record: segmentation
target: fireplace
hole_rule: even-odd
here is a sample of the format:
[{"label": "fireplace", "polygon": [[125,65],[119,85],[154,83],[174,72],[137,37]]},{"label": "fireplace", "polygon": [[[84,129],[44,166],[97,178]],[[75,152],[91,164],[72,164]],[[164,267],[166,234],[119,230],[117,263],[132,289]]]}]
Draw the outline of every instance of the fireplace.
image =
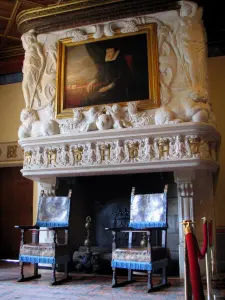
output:
[{"label": "fireplace", "polygon": [[[163,11],[151,10],[147,2],[140,6],[140,12],[135,0],[129,0],[129,16],[126,16],[128,1],[108,1],[113,3],[98,1],[98,14],[92,7],[93,1],[85,2],[85,7],[80,8],[80,18],[76,17],[77,9],[76,2],[65,4],[60,8],[56,5],[43,9],[44,19],[41,12],[23,12],[18,18],[18,25],[23,34],[23,42],[26,52],[24,64],[23,90],[26,106],[21,113],[21,125],[19,129],[19,143],[24,151],[23,175],[37,182],[39,193],[43,188],[46,194],[58,193],[65,195],[70,187],[74,190],[73,197],[74,212],[80,211],[73,219],[74,227],[71,247],[72,251],[83,245],[85,216],[92,215],[94,226],[93,246],[109,249],[111,238],[105,233],[104,228],[114,221],[114,215],[126,214],[129,207],[129,200],[132,184],[149,193],[160,190],[165,183],[169,183],[169,240],[168,245],[174,265],[179,260],[179,276],[184,277],[184,246],[183,229],[181,223],[185,218],[195,221],[195,231],[199,242],[202,242],[201,217],[214,218],[214,179],[218,169],[218,158],[220,139],[207,90],[206,43],[201,15],[201,10],[195,2],[181,1],[179,10]],[[85,96],[91,86],[104,93],[116,87],[116,82],[111,82],[104,88],[90,79],[90,84],[84,79],[69,83],[70,76],[66,77],[65,60],[66,46],[83,45],[87,54],[90,44],[95,45],[102,41],[105,45],[119,37],[135,36],[147,33],[148,47],[144,49],[148,55],[145,79],[149,78],[149,99],[131,98],[124,102],[107,103],[100,105],[88,107],[66,107],[65,94],[69,92]],[[134,59],[123,60],[123,66],[133,72],[138,65]],[[142,94],[141,85],[135,86],[136,82],[141,82],[140,77],[132,86],[138,95]],[[96,14],[92,26],[87,19],[91,10]],[[124,44],[125,56],[131,58],[134,53]],[[107,46],[115,52],[111,62],[124,52]],[[113,6],[106,15],[105,8],[108,4]],[[57,16],[57,23],[51,21],[52,15]],[[147,57],[143,53],[139,53],[136,58]],[[41,235],[41,239],[48,240],[48,236]],[[29,30],[37,25],[38,31]],[[74,24],[77,19],[80,24]],[[75,81],[73,73],[71,78]],[[126,41],[122,38],[117,40]]]},{"label": "fireplace", "polygon": [[[91,238],[92,244],[92,251],[101,253],[99,259],[99,272],[104,273],[111,272],[110,262],[111,264],[112,237],[111,233],[105,231],[105,228],[114,227],[127,226],[129,221],[130,201],[131,188],[135,185],[137,193],[157,193],[163,191],[165,183],[169,185],[168,194],[168,231],[167,235],[168,249],[171,257],[168,268],[170,275],[179,275],[179,254],[178,250],[179,240],[178,211],[178,204],[176,184],[174,182],[173,173],[169,172],[163,173],[129,174],[120,175],[94,176],[64,178],[57,178],[57,187],[56,194],[61,195],[65,195],[69,189],[72,189],[71,217],[70,226],[69,240],[71,252],[76,255],[79,255],[78,249],[85,251],[84,240],[86,236],[85,225],[87,216],[91,216],[92,222]],[[127,247],[128,243],[128,235],[124,234],[119,237],[120,246]],[[140,245],[141,235],[137,234],[134,238],[134,244]],[[157,236],[153,235],[152,240],[156,242]]]}]

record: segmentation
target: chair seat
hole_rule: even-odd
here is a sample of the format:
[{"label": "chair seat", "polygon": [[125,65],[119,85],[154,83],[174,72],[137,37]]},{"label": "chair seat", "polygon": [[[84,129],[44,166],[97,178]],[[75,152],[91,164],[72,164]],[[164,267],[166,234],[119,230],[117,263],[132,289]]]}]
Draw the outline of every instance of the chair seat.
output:
[{"label": "chair seat", "polygon": [[167,257],[168,253],[166,248],[157,246],[158,247],[152,247],[151,249],[151,253],[147,252],[147,247],[143,248],[144,247],[121,248],[117,248],[112,254],[112,259],[115,260],[128,261],[145,262],[149,262],[149,263],[154,261],[163,259]]},{"label": "chair seat", "polygon": [[50,257],[54,257],[60,255],[60,256],[66,254],[68,249],[67,245],[60,245],[55,248],[52,243],[40,243],[38,244],[32,243],[28,244],[25,244],[20,247],[20,255],[33,256]]}]

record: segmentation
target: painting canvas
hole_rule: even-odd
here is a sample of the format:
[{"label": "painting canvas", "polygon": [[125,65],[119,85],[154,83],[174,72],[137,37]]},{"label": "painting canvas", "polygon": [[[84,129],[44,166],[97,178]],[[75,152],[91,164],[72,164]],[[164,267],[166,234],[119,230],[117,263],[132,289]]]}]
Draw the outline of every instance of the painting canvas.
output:
[{"label": "painting canvas", "polygon": [[58,76],[60,85],[58,92],[58,101],[60,108],[58,107],[58,113],[80,107],[88,107],[96,105],[103,105],[117,103],[126,103],[132,101],[147,100],[151,99],[157,85],[156,79],[157,77],[154,73],[156,64],[157,56],[153,59],[153,55],[158,55],[154,50],[156,43],[153,43],[153,31],[144,30],[134,34],[116,35],[112,38],[103,38],[99,40],[91,39],[77,43],[70,41],[62,41],[61,47]]}]

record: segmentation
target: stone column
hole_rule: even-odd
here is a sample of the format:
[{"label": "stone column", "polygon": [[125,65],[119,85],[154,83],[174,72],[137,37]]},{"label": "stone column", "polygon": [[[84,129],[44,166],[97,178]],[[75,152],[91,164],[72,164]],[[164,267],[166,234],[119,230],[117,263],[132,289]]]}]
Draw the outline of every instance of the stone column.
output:
[{"label": "stone column", "polygon": [[[175,182],[177,183],[178,199],[179,239],[179,257],[180,277],[183,278],[184,276],[184,241],[183,230],[181,222],[186,219],[194,220],[194,229],[197,240],[200,247],[202,246],[203,242],[203,233],[202,218],[205,217],[209,220],[212,219],[213,221],[213,233],[214,255],[214,264],[216,260],[215,253],[215,223],[214,202],[213,179],[213,175],[211,171],[205,170],[199,170],[193,171],[175,171],[174,176]],[[201,273],[204,274],[205,272],[205,261],[200,259],[200,263]]]},{"label": "stone column", "polygon": [[179,233],[179,263],[180,277],[184,279],[184,242],[183,227],[181,223],[183,220],[187,220],[188,219],[193,220],[194,218],[194,202],[193,183],[195,176],[195,175],[194,171],[178,171],[174,172],[174,177],[176,184],[177,182],[178,202],[178,211]]},{"label": "stone column", "polygon": [[[194,198],[195,196],[194,203],[194,217],[195,225],[194,223],[195,230],[195,234],[198,241],[199,246],[201,247],[203,243],[203,235],[202,218],[205,217],[209,220],[212,219],[213,223],[213,240],[214,248],[213,246],[214,275],[216,271],[216,242],[215,210],[214,199],[213,172],[206,170],[197,170],[194,183]],[[205,272],[205,260],[200,260],[201,273],[204,274]]]}]

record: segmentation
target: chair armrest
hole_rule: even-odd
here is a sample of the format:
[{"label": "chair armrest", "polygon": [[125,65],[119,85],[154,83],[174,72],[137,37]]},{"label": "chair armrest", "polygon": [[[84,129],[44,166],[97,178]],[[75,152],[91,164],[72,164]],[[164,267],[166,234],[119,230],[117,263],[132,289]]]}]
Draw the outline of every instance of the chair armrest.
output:
[{"label": "chair armrest", "polygon": [[49,227],[46,229],[51,230],[68,230],[68,226],[64,226],[60,227]]},{"label": "chair armrest", "polygon": [[20,226],[22,225],[17,225],[13,227],[16,228],[23,230],[38,229],[39,229],[39,227],[35,225],[31,226],[33,225],[28,225]]},{"label": "chair armrest", "polygon": [[147,228],[141,229],[137,229],[129,227],[122,227],[120,228],[105,228],[106,231],[124,232],[148,232],[155,229],[165,230],[168,228],[161,227]]}]

